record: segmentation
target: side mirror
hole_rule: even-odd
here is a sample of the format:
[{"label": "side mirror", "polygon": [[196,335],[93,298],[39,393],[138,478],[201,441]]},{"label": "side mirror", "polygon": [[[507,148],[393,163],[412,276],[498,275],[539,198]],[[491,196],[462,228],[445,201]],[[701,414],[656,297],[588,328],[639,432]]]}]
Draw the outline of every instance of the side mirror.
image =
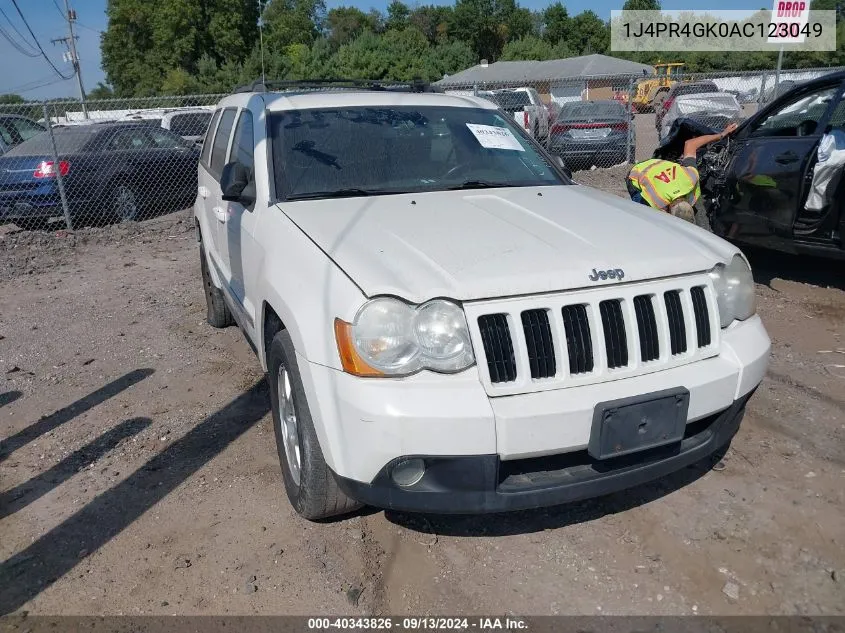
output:
[{"label": "side mirror", "polygon": [[251,206],[255,201],[255,196],[254,183],[252,180],[250,170],[242,164],[237,162],[232,162],[224,165],[221,176],[221,183],[222,199],[226,201],[238,202],[246,206]]},{"label": "side mirror", "polygon": [[557,164],[567,177],[571,179],[572,177],[572,173],[569,167],[565,163],[561,156],[558,155],[553,158]]}]

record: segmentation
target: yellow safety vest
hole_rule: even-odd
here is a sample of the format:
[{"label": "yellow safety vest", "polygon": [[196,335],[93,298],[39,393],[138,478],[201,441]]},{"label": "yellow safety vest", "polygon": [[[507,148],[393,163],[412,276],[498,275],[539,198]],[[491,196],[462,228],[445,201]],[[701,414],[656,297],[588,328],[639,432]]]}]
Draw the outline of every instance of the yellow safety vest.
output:
[{"label": "yellow safety vest", "polygon": [[654,208],[665,210],[673,202],[684,197],[693,206],[700,196],[699,175],[696,167],[689,167],[670,161],[659,159],[650,159],[634,165],[629,173],[628,178],[647,203]]}]

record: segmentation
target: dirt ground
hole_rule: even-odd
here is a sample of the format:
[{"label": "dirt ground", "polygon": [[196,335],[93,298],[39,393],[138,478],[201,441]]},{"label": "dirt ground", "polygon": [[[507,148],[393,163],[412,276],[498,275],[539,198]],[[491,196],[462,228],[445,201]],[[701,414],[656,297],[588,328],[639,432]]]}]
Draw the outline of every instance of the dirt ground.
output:
[{"label": "dirt ground", "polygon": [[[317,524],[298,519],[285,499],[273,436],[267,390],[257,362],[237,328],[217,331],[206,325],[196,246],[187,211],[145,223],[83,231],[76,235],[18,233],[0,238],[0,530],[0,614],[23,610],[36,614],[845,614],[845,295],[841,264],[753,253],[760,311],[773,340],[772,364],[720,469],[706,462],[649,485],[576,505],[487,517],[437,517],[368,510],[339,521]],[[578,179],[612,189],[619,178],[611,172],[589,172]]]}]

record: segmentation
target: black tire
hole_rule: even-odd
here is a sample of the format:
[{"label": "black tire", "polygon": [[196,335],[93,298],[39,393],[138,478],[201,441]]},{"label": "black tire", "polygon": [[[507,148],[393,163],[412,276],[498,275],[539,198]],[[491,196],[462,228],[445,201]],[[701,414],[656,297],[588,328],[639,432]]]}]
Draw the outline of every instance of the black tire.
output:
[{"label": "black tire", "polygon": [[[294,346],[288,333],[284,329],[274,336],[267,354],[268,378],[270,389],[274,430],[285,489],[291,504],[298,514],[309,520],[317,520],[348,513],[360,508],[363,504],[347,497],[339,487],[323,456],[313,424],[297,364]],[[292,469],[287,455],[285,438],[295,440],[298,453],[297,465]],[[283,425],[280,405],[282,392],[288,393],[286,412],[293,411],[294,417],[292,424]]]},{"label": "black tire", "polygon": [[209,271],[208,266],[207,257],[204,248],[201,243],[200,248],[201,272],[207,306],[207,321],[212,327],[219,328],[224,328],[232,325],[234,321],[230,311],[225,302],[222,291],[215,286]]},{"label": "black tire", "polygon": [[140,219],[141,215],[141,205],[137,194],[133,188],[126,182],[118,181],[113,184],[109,193],[109,203],[112,215],[119,221],[136,221]]}]

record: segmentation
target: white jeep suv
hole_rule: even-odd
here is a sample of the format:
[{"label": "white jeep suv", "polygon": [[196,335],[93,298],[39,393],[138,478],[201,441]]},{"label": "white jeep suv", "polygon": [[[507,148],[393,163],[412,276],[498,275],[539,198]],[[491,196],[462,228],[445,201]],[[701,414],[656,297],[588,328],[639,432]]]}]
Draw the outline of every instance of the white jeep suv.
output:
[{"label": "white jeep suv", "polygon": [[221,328],[235,322],[246,334],[269,377],[275,433],[286,492],[296,510],[310,520],[347,512],[363,504],[409,511],[469,513],[534,508],[605,494],[661,477],[724,449],[737,431],[747,402],[766,371],[771,342],[755,310],[753,279],[746,258],[731,244],[670,215],[573,183],[555,160],[495,105],[481,98],[444,95],[418,85],[385,87],[373,84],[354,89],[248,90],[223,98],[215,112],[202,149],[195,213],[210,324]]}]

